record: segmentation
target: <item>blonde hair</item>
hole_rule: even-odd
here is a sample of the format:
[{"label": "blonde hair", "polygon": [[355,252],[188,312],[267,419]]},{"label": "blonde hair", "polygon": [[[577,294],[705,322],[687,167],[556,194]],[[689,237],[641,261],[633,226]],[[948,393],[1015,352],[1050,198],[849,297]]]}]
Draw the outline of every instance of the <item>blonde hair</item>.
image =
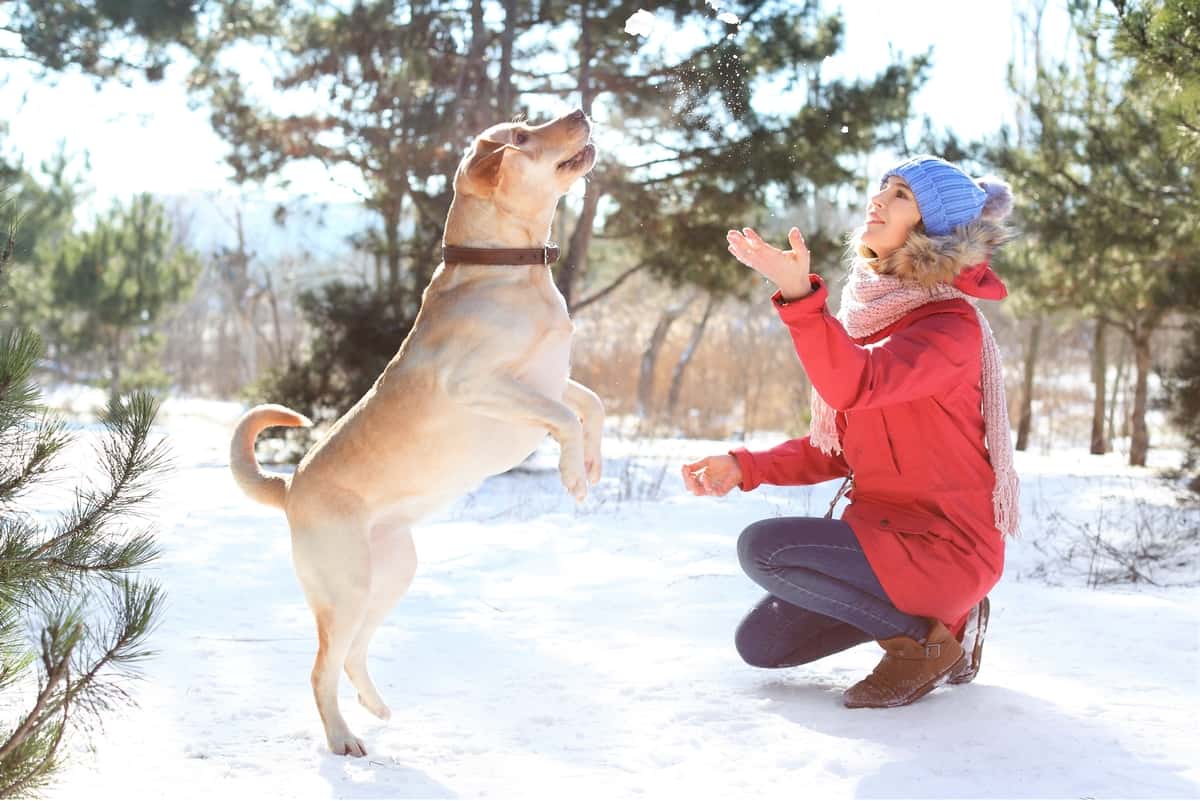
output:
[{"label": "blonde hair", "polygon": [[[882,264],[878,255],[869,247],[863,243],[862,238],[867,229],[866,225],[862,225],[850,232],[847,238],[845,261],[848,270],[853,269],[856,262],[860,262],[878,274],[890,274],[896,271],[890,260],[884,260]],[[905,243],[916,234],[924,236],[926,232],[923,220],[918,220],[909,233]]]}]

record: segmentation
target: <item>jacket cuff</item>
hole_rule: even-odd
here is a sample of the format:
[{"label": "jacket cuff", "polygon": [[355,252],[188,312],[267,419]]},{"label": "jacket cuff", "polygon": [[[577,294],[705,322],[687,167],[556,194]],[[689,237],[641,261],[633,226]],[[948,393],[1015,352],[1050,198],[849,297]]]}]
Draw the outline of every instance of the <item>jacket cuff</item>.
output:
[{"label": "jacket cuff", "polygon": [[776,291],[771,299],[776,310],[784,322],[807,314],[818,313],[824,309],[828,296],[828,289],[823,279],[818,274],[810,274],[810,283],[812,290],[809,294],[801,298],[790,301],[783,300],[781,291]]},{"label": "jacket cuff", "polygon": [[742,476],[742,480],[738,486],[743,492],[751,491],[763,482],[753,455],[744,447],[739,447],[729,451],[729,454],[737,460]]}]

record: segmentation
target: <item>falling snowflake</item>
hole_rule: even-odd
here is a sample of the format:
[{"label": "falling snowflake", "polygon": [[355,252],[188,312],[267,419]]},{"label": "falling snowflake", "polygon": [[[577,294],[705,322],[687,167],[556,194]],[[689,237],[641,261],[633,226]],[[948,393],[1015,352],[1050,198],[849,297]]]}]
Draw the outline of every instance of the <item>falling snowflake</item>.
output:
[{"label": "falling snowflake", "polygon": [[640,9],[626,20],[624,29],[627,34],[638,36],[647,36],[653,31],[656,21],[654,14],[645,10]]}]

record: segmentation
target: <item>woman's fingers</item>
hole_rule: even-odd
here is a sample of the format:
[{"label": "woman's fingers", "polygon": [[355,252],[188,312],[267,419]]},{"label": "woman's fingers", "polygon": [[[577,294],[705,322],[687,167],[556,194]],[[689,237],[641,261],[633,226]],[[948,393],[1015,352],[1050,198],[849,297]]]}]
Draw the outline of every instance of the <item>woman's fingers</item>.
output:
[{"label": "woman's fingers", "polygon": [[705,494],[704,490],[698,478],[705,473],[708,460],[707,457],[696,462],[684,465],[682,469],[682,476],[686,488],[694,494],[699,495]]},{"label": "woman's fingers", "polygon": [[737,485],[739,477],[736,471],[728,470],[720,459],[713,457],[706,457],[695,462],[683,465],[681,472],[686,489],[697,496],[725,496]]},{"label": "woman's fingers", "polygon": [[687,465],[683,465],[681,468],[681,477],[685,487],[689,491],[693,491],[692,486],[693,483],[689,469]]},{"label": "woman's fingers", "polygon": [[797,227],[792,227],[788,234],[788,238],[793,250],[807,250],[803,236]]}]

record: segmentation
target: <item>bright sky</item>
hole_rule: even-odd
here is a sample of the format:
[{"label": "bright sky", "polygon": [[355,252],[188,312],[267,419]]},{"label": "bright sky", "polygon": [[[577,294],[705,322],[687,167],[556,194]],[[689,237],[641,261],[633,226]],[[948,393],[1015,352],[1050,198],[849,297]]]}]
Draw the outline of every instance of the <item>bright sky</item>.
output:
[{"label": "bright sky", "polygon": [[[35,82],[29,69],[17,63],[4,65],[10,72],[0,90],[0,108],[21,110],[9,116],[9,131],[3,142],[10,152],[23,154],[28,164],[35,164],[51,155],[64,140],[69,153],[90,156],[89,178],[98,207],[141,190],[168,195],[196,191],[236,192],[222,159],[226,147],[212,130],[203,108],[190,108],[182,83],[185,70],[177,67],[159,84],[136,83],[129,87],[108,83],[97,89],[92,80],[76,75],[61,76],[54,85]],[[995,0],[916,0],[881,4],[872,0],[848,0],[841,5],[846,21],[846,47],[827,67],[827,74],[871,75],[888,62],[890,51],[911,55],[933,48],[933,66],[928,82],[915,101],[918,112],[931,114],[937,128],[951,129],[968,142],[996,130],[1006,119],[1011,103],[1006,93],[1005,72],[1013,46],[1013,5]],[[318,164],[291,166],[292,192],[310,192],[331,201],[353,199],[348,177],[339,184]],[[630,35],[630,47],[638,47],[642,40]],[[669,28],[653,35],[670,35]],[[871,163],[872,171],[884,165]],[[653,11],[653,0],[644,5]]]}]

